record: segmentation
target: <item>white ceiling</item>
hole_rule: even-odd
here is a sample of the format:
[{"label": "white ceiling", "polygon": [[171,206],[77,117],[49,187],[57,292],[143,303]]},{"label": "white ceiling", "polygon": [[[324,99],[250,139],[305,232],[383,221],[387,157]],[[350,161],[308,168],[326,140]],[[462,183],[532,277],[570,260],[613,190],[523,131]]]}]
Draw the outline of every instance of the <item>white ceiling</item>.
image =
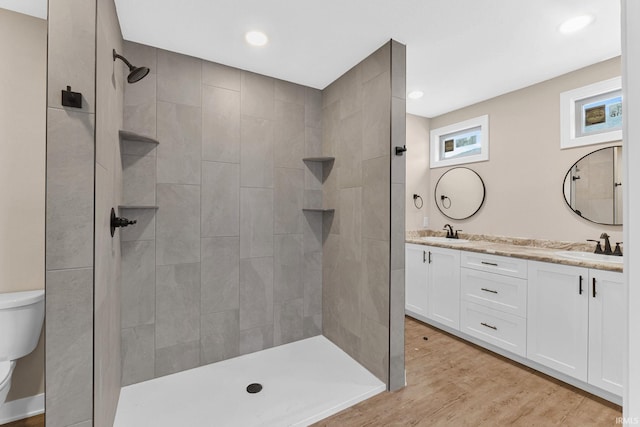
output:
[{"label": "white ceiling", "polygon": [[0,8],[9,10],[43,19],[47,19],[47,0],[0,0]]},{"label": "white ceiling", "polygon": [[[421,90],[426,94],[421,100],[407,100],[407,111],[414,114],[431,117],[548,79],[620,54],[620,3],[614,0],[439,0],[163,0],[115,0],[123,33],[125,39],[190,55],[321,89],[325,87],[392,37],[407,45],[407,91]],[[0,7],[46,18],[46,0],[0,0]],[[565,19],[585,13],[594,14],[596,21],[583,31],[569,35],[560,34],[556,29]],[[243,39],[245,32],[256,29],[263,31],[270,37],[269,45],[261,48],[248,46]]]}]

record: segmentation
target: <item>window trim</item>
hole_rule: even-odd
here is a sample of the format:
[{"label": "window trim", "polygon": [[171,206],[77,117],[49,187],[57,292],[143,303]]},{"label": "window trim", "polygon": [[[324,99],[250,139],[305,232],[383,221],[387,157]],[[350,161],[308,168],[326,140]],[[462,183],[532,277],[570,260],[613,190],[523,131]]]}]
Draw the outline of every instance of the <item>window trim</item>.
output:
[{"label": "window trim", "polygon": [[[439,128],[430,131],[430,169],[485,161],[489,161],[489,115],[484,115],[467,120]],[[448,159],[441,158],[441,146],[440,142],[443,137],[459,133],[466,130],[469,130],[480,127],[480,154],[456,158]]]}]

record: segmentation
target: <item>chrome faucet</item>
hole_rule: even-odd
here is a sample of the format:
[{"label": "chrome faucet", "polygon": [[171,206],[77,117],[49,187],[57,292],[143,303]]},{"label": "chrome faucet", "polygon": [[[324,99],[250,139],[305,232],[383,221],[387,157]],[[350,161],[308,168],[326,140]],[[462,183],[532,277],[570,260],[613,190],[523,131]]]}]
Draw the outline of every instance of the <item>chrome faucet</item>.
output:
[{"label": "chrome faucet", "polygon": [[602,233],[600,237],[600,238],[605,240],[605,246],[603,252],[603,254],[607,255],[611,255],[613,254],[613,250],[612,250],[609,238],[610,236],[606,233]]},{"label": "chrome faucet", "polygon": [[[447,230],[447,233],[446,238],[457,238],[457,237],[454,233],[452,226],[449,224],[445,224],[444,228],[442,229]],[[447,229],[448,227],[448,231]]]}]

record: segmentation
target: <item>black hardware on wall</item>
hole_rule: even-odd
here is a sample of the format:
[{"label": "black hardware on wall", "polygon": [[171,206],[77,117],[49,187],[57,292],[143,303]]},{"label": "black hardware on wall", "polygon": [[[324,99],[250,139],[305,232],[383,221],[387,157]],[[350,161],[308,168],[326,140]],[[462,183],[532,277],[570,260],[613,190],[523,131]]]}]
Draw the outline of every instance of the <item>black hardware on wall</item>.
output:
[{"label": "black hardware on wall", "polygon": [[62,90],[62,101],[61,99],[62,106],[76,108],[82,108],[82,94],[79,92],[75,92],[71,91],[71,86],[67,86],[67,90]]},{"label": "black hardware on wall", "polygon": [[[417,209],[421,209],[423,206],[423,200],[421,196],[417,194],[413,194],[414,205]],[[418,201],[419,199],[419,203]]]},{"label": "black hardware on wall", "polygon": [[[444,209],[449,209],[451,206],[451,200],[448,196],[444,195],[440,195],[441,203]],[[446,201],[448,201],[448,205],[447,206]]]},{"label": "black hardware on wall", "polygon": [[129,225],[137,224],[137,220],[129,220],[125,218],[119,217],[116,216],[114,208],[112,207],[110,217],[110,228],[111,236],[113,237],[115,233],[115,229],[119,227],[126,227]]},{"label": "black hardware on wall", "polygon": [[403,154],[403,153],[407,151],[406,145],[405,145],[401,147],[400,146],[396,146],[395,149],[395,154],[398,156],[402,156]]}]

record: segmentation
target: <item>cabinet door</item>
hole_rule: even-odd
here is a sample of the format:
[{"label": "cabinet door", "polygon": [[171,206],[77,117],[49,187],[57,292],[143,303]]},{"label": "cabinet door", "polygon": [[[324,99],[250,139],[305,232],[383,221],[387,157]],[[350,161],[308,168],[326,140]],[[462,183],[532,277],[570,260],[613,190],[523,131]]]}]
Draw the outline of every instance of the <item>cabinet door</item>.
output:
[{"label": "cabinet door", "polygon": [[406,310],[419,315],[426,316],[427,312],[427,270],[428,266],[427,261],[427,247],[422,245],[410,244],[405,244],[405,304]]},{"label": "cabinet door", "polygon": [[624,297],[624,281],[622,273],[595,270],[591,269],[590,274],[590,279],[588,291],[589,297],[589,369],[588,382],[591,384],[621,396],[623,389],[623,353],[625,346],[625,323],[626,311]]},{"label": "cabinet door", "polygon": [[528,266],[527,331],[527,358],[583,381],[587,381],[589,288],[588,284],[589,270],[585,268],[530,261]]},{"label": "cabinet door", "polygon": [[460,326],[460,251],[441,248],[427,247],[428,277],[427,283],[428,291],[427,317],[433,320],[458,330]]}]

